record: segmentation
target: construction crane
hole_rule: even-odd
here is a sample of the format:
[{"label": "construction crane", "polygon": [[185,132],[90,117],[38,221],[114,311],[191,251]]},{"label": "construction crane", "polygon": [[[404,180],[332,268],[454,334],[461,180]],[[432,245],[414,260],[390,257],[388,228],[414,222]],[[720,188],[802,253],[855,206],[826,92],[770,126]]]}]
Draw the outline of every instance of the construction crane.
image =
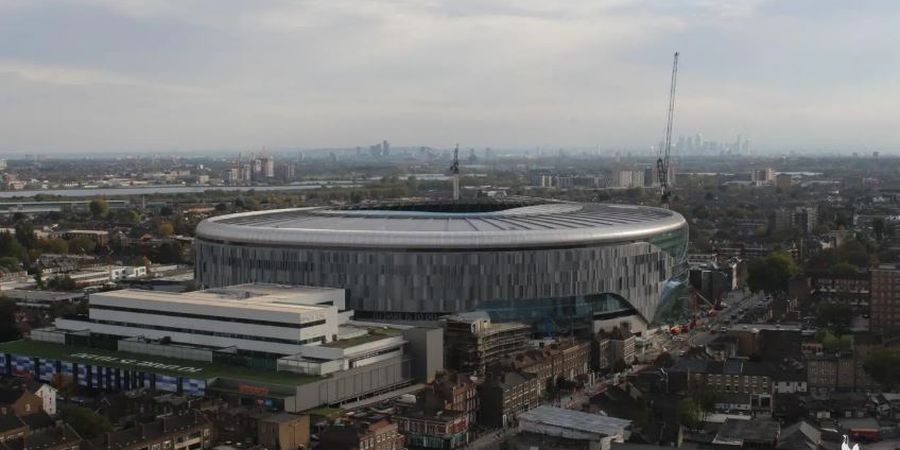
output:
[{"label": "construction crane", "polygon": [[671,151],[673,123],[675,104],[675,99],[678,61],[679,53],[675,51],[672,70],[667,117],[666,133],[664,146],[658,150],[657,170],[658,174],[658,182],[660,186],[661,194],[661,203],[665,208],[669,208],[669,201],[670,193],[668,176],[669,176],[670,155]]},{"label": "construction crane", "polygon": [[450,173],[453,178],[453,200],[456,201],[460,199],[460,186],[459,163],[459,144],[455,145],[453,161],[450,167]]}]

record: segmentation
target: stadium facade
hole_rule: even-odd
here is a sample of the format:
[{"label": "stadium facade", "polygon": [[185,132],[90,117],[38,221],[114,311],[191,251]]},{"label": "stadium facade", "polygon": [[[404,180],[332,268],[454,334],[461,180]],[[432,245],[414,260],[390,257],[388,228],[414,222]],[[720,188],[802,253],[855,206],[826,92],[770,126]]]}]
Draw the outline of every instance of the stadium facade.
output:
[{"label": "stadium facade", "polygon": [[196,234],[196,278],[205,288],[256,282],[347,288],[347,307],[356,310],[356,318],[400,320],[432,320],[446,314],[475,310],[487,310],[495,320],[517,320],[561,330],[582,328],[598,321],[633,315],[648,323],[654,317],[669,282],[683,271],[689,226],[681,215],[666,209],[630,205],[533,201],[384,204],[340,208],[326,207],[261,211],[220,216],[201,221]]}]

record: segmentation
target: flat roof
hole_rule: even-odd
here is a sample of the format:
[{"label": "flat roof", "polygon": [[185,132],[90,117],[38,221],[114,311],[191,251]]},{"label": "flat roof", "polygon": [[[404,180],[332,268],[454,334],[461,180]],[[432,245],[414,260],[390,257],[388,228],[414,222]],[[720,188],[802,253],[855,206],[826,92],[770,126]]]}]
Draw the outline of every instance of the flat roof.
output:
[{"label": "flat roof", "polygon": [[323,288],[259,284],[245,284],[199,291],[177,292],[154,291],[135,289],[126,289],[90,294],[91,301],[107,298],[117,298],[205,306],[289,313],[296,313],[320,310],[323,305],[295,303],[310,294],[322,292],[337,291],[343,292],[343,289]]},{"label": "flat roof", "polygon": [[370,328],[367,334],[352,338],[340,340],[332,341],[328,343],[321,344],[322,347],[339,348],[344,349],[359,345],[377,341],[389,337],[398,336],[402,334],[402,330],[391,328]]},{"label": "flat roof", "polygon": [[201,379],[224,378],[285,385],[298,385],[310,383],[323,378],[292,373],[261,370],[231,365],[162,357],[158,356],[106,350],[97,348],[59,344],[28,340],[19,340],[0,343],[0,353],[5,353],[90,364],[176,376]]},{"label": "flat roof", "polygon": [[547,405],[543,405],[520,414],[518,418],[520,422],[525,420],[568,429],[591,433],[603,434],[607,436],[613,436],[632,424],[629,420],[555,407]]},{"label": "flat roof", "polygon": [[560,202],[545,200],[531,200],[519,202],[474,204],[461,203],[456,206],[434,202],[415,203],[408,205],[377,205],[358,208],[319,207],[257,211],[212,217],[201,222],[197,229],[197,238],[217,241],[267,244],[339,247],[389,247],[393,248],[438,247],[512,247],[610,242],[618,242],[651,237],[665,232],[686,229],[687,223],[680,214],[666,209],[643,206],[615,204]]}]

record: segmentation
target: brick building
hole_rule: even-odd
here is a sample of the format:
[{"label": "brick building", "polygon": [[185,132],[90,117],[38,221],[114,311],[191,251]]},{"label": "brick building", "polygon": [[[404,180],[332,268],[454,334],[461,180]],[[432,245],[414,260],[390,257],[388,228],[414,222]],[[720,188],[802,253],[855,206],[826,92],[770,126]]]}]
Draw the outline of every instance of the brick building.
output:
[{"label": "brick building", "polygon": [[541,347],[524,351],[508,356],[504,361],[505,366],[536,376],[541,392],[551,383],[559,379],[574,380],[578,377],[587,374],[589,370],[591,355],[591,342],[579,341],[572,339],[564,339]]},{"label": "brick building", "polygon": [[405,446],[405,438],[399,431],[398,425],[383,419],[370,424],[360,423],[331,426],[320,433],[320,448],[331,450],[403,450]]},{"label": "brick building", "polygon": [[895,265],[884,264],[871,270],[871,308],[870,331],[886,333],[900,333],[900,269]]},{"label": "brick building", "polygon": [[259,444],[268,449],[275,450],[295,450],[299,448],[309,448],[310,444],[310,427],[309,416],[305,415],[297,415],[281,413],[262,418],[258,421],[257,434],[257,439]]},{"label": "brick building", "polygon": [[430,409],[417,404],[415,407],[403,408],[393,415],[393,419],[397,425],[399,432],[406,437],[406,445],[411,448],[421,449],[452,450],[465,446],[469,441],[469,422],[466,414],[454,411]]},{"label": "brick building", "polygon": [[23,416],[36,413],[42,411],[43,403],[43,399],[22,386],[15,386],[11,387],[0,387],[0,414],[7,415]]},{"label": "brick building", "polygon": [[851,353],[844,353],[840,354],[820,354],[808,356],[806,360],[808,381],[808,389],[818,391],[851,390],[855,387],[856,369],[856,363]]},{"label": "brick building", "polygon": [[157,448],[171,450],[190,450],[211,448],[215,438],[214,430],[210,421],[200,414],[193,412],[186,414],[163,417],[150,422],[139,424],[133,427],[104,434],[91,441],[92,446],[99,450],[142,450],[150,448]]},{"label": "brick building", "polygon": [[770,363],[745,361],[736,359],[721,361],[690,359],[682,359],[669,369],[670,377],[674,383],[683,386],[692,391],[706,391],[718,394],[745,394],[750,395],[750,401],[754,410],[771,410],[774,391],[776,367]]},{"label": "brick building", "polygon": [[491,427],[504,427],[513,423],[517,414],[537,406],[540,402],[540,387],[536,376],[531,374],[512,370],[506,370],[490,373],[487,380],[479,386],[478,390],[481,401],[481,406],[479,416],[479,423]]},{"label": "brick building", "polygon": [[862,313],[868,313],[869,309],[871,280],[869,272],[845,273],[835,273],[820,270],[808,272],[811,299],[817,303],[821,302],[848,305],[856,311]]},{"label": "brick building", "polygon": [[432,390],[443,404],[443,410],[458,412],[465,414],[469,423],[472,424],[477,421],[477,415],[479,408],[479,398],[477,390],[477,385],[470,377],[455,373],[443,373],[437,375],[435,379],[430,386]]}]

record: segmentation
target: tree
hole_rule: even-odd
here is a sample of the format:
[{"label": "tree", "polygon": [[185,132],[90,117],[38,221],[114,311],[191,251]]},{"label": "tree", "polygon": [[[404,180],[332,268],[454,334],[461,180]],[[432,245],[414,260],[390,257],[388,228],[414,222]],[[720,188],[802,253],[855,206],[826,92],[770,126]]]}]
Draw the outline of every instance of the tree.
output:
[{"label": "tree", "polygon": [[116,216],[118,221],[133,225],[140,223],[140,214],[137,210],[133,209],[125,209],[117,211]]},{"label": "tree", "polygon": [[851,307],[849,305],[833,303],[821,303],[818,307],[816,315],[816,322],[819,327],[826,328],[833,330],[836,335],[843,335],[848,332],[852,324],[852,319],[853,315]]},{"label": "tree", "polygon": [[667,368],[672,366],[675,362],[671,354],[667,352],[663,352],[658,355],[654,361],[654,365],[658,367],[663,367]]},{"label": "tree", "polygon": [[67,275],[63,276],[58,276],[50,279],[47,283],[47,287],[52,290],[65,291],[73,291],[77,289],[77,286],[74,280],[70,276]]},{"label": "tree", "polygon": [[858,273],[858,268],[852,264],[845,262],[839,262],[839,263],[832,265],[829,270],[831,274],[838,276],[850,276]]},{"label": "tree", "polygon": [[16,240],[26,249],[32,249],[37,247],[38,242],[35,234],[34,227],[31,223],[23,220],[24,221],[17,222],[14,227]]},{"label": "tree", "polygon": [[853,336],[848,334],[838,336],[829,330],[825,329],[822,329],[819,338],[823,345],[823,348],[826,353],[841,352],[847,352],[852,350],[853,344]]},{"label": "tree", "polygon": [[104,218],[108,215],[109,209],[108,204],[105,199],[98,198],[91,201],[89,205],[90,213],[96,218]]},{"label": "tree", "polygon": [[215,209],[218,212],[224,212],[228,210],[228,208],[227,204],[223,203],[219,202],[221,203],[216,204]]},{"label": "tree", "polygon": [[678,423],[689,428],[696,428],[700,423],[703,414],[700,406],[693,398],[685,398],[678,403],[677,410]]},{"label": "tree", "polygon": [[159,246],[156,250],[152,260],[159,263],[182,263],[184,258],[181,246],[177,243],[173,242],[166,242]]},{"label": "tree", "polygon": [[881,241],[883,239],[885,232],[885,219],[882,217],[877,217],[872,219],[872,226],[874,234],[877,240]]},{"label": "tree", "polygon": [[16,318],[16,304],[12,299],[0,298],[0,342],[3,342],[20,339],[21,335],[18,328]]},{"label": "tree", "polygon": [[163,206],[160,210],[160,215],[166,217],[172,216],[174,213],[172,207],[168,206]]},{"label": "tree", "polygon": [[68,241],[68,245],[70,250],[75,253],[79,253],[83,254],[87,253],[91,253],[95,250],[96,246],[96,242],[88,237],[84,236],[79,236],[81,237],[76,237]]},{"label": "tree", "polygon": [[798,269],[791,256],[784,252],[778,251],[771,253],[764,258],[757,259],[751,262],[748,269],[748,287],[755,293],[762,291],[768,294],[775,294],[787,292],[789,281],[798,273]]},{"label": "tree", "polygon": [[900,385],[900,350],[894,349],[879,349],[872,352],[864,361],[863,368],[870,377],[882,385],[885,391],[890,392],[896,387]]},{"label": "tree", "polygon": [[40,290],[46,289],[45,288],[45,284],[42,277],[42,272],[39,270],[34,273],[34,278],[36,287]]},{"label": "tree", "polygon": [[8,256],[0,257],[0,268],[13,272],[21,270],[21,263],[19,259],[14,257]]},{"label": "tree", "polygon": [[0,235],[0,255],[11,257],[14,257],[21,260],[25,253],[24,249],[17,239],[8,232],[2,232]]},{"label": "tree", "polygon": [[164,223],[160,223],[157,229],[158,234],[163,237],[167,237],[171,236],[174,232],[174,228],[172,224],[167,222],[162,222]]},{"label": "tree", "polygon": [[72,426],[81,437],[87,439],[92,439],[107,432],[112,431],[113,428],[108,419],[86,407],[69,405],[62,408],[61,412],[61,416],[64,422]]},{"label": "tree", "polygon": [[67,254],[69,249],[68,242],[63,239],[59,238],[55,238],[51,239],[42,241],[42,247],[48,252],[58,254]]},{"label": "tree", "polygon": [[854,265],[859,268],[865,268],[869,267],[871,260],[868,250],[864,244],[858,240],[849,240],[838,248],[837,253],[837,262],[842,262]]}]

